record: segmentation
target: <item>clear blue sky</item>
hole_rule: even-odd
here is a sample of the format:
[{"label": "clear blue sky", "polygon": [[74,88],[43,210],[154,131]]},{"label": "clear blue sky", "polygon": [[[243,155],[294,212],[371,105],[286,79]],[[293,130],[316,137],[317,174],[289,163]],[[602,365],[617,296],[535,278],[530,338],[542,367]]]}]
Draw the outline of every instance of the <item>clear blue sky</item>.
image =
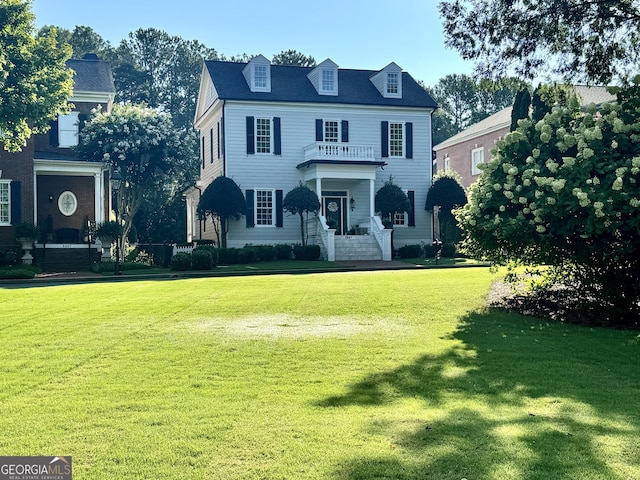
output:
[{"label": "clear blue sky", "polygon": [[153,27],[188,40],[196,40],[228,56],[241,53],[262,54],[269,58],[284,50],[293,49],[314,57],[318,63],[329,57],[343,68],[380,69],[393,61],[414,77],[432,86],[442,77],[451,73],[471,73],[472,65],[462,60],[456,51],[445,49],[441,23],[437,9],[437,0],[205,0],[106,0],[32,0],[38,29],[44,25],[54,25],[72,30],[77,25],[89,26],[115,46],[131,32],[141,28]]}]

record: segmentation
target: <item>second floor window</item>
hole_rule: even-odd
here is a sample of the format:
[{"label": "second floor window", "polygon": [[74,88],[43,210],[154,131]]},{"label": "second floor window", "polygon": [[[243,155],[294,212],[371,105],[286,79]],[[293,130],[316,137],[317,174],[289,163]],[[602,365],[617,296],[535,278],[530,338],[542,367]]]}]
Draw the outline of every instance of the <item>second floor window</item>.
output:
[{"label": "second floor window", "polygon": [[404,157],[404,125],[401,123],[393,123],[389,122],[389,157]]},{"label": "second floor window", "polygon": [[267,118],[256,118],[255,153],[271,153],[271,119]]},{"label": "second floor window", "polygon": [[472,150],[471,155],[471,165],[472,175],[479,175],[482,171],[477,167],[484,162],[484,148],[482,147]]},{"label": "second floor window", "polygon": [[330,121],[324,120],[324,142],[339,142],[339,128],[338,121]]},{"label": "second floor window", "polygon": [[79,112],[72,112],[65,115],[60,115],[58,118],[58,146],[64,148],[72,147],[78,145],[79,119]]}]

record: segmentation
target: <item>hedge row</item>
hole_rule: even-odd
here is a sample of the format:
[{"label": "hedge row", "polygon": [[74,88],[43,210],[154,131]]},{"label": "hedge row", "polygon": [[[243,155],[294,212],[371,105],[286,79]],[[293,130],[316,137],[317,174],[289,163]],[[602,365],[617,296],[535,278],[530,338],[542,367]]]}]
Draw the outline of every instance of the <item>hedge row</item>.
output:
[{"label": "hedge row", "polygon": [[293,246],[285,244],[278,245],[248,246],[241,248],[217,248],[212,245],[200,245],[193,249],[192,254],[180,252],[171,258],[171,269],[176,271],[197,270],[209,270],[221,265],[247,264],[268,261],[297,259],[314,261],[320,258],[320,247],[316,245],[308,245],[304,247],[300,245]]}]

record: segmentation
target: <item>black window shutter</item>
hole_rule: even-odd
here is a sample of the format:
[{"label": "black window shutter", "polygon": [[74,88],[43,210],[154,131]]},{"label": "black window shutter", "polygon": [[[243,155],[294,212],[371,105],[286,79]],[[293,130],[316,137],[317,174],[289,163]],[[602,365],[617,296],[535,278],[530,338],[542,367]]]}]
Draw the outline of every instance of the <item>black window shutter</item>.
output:
[{"label": "black window shutter", "polygon": [[317,119],[315,120],[316,130],[316,141],[321,143],[324,139],[323,132],[323,120],[321,119]]},{"label": "black window shutter", "polygon": [[413,158],[413,124],[409,122],[405,124],[406,144],[405,154],[406,158],[411,159]]},{"label": "black window shutter", "polygon": [[202,169],[206,168],[205,167],[205,138],[203,135],[201,138],[201,153]]},{"label": "black window shutter", "polygon": [[342,142],[349,142],[349,125],[348,121],[343,120],[341,123],[341,132]]},{"label": "black window shutter", "polygon": [[274,155],[281,155],[281,121],[280,117],[274,117],[273,121],[274,135]]},{"label": "black window shutter", "polygon": [[407,192],[407,194],[410,204],[410,210],[408,213],[408,226],[411,227],[415,227],[415,192],[411,190]]},{"label": "black window shutter", "polygon": [[213,144],[214,146],[213,137],[213,128],[211,128],[210,131],[210,163],[213,163],[214,161],[214,153],[213,151],[214,149]]},{"label": "black window shutter", "polygon": [[219,121],[217,124],[217,157],[218,159],[221,158],[221,142],[220,144],[221,138],[221,124]]},{"label": "black window shutter", "polygon": [[11,197],[10,199],[11,203],[11,221],[12,225],[18,225],[21,221],[21,181],[12,181],[10,185],[11,193],[10,191]]},{"label": "black window shutter", "polygon": [[254,219],[254,190],[245,190],[246,206],[246,227],[251,228],[255,226]]},{"label": "black window shutter", "polygon": [[58,147],[59,145],[59,141],[58,122],[57,120],[53,120],[51,121],[50,122],[50,127],[49,136],[50,146],[54,147]]},{"label": "black window shutter", "polygon": [[382,121],[381,124],[382,153],[381,156],[384,157],[389,157],[389,139],[388,135],[389,123],[388,121]]},{"label": "black window shutter", "polygon": [[225,129],[224,118],[223,116],[220,122],[220,156],[218,157],[222,158],[225,154],[225,143],[224,145],[225,139],[224,141],[225,135]]},{"label": "black window shutter", "polygon": [[283,227],[283,190],[276,190],[276,227]]},{"label": "black window shutter", "polygon": [[247,154],[255,154],[254,137],[254,117],[246,117],[246,146]]}]

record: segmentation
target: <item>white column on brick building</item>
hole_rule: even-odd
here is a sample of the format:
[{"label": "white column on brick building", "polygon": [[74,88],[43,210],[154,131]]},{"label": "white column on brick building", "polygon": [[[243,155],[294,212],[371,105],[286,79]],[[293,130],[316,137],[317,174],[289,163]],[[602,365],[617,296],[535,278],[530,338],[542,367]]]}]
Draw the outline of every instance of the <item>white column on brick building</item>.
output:
[{"label": "white column on brick building", "polygon": [[100,171],[102,172],[94,174],[94,217],[97,224],[103,222],[103,214],[104,210],[103,206],[104,196],[102,193],[103,178],[104,172]]}]

